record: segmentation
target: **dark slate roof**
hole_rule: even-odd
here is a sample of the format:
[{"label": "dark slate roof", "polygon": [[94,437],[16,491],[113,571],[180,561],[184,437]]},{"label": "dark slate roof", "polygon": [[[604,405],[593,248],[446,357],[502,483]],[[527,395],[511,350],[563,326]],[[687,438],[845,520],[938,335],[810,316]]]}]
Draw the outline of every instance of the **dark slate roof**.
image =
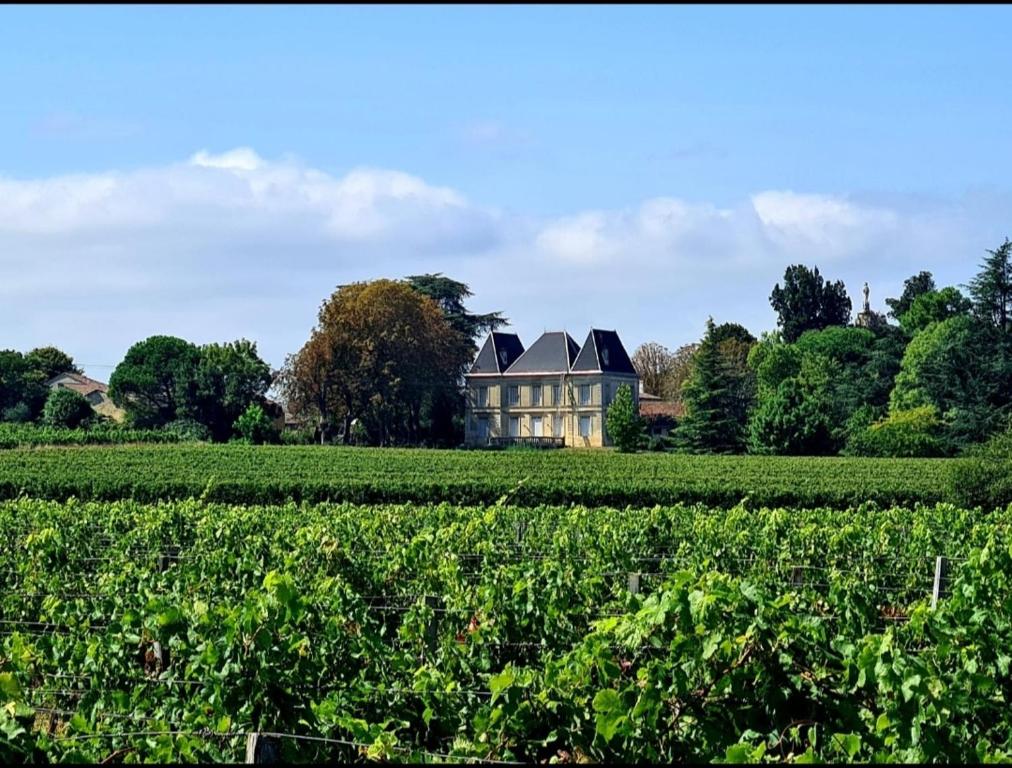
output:
[{"label": "dark slate roof", "polygon": [[524,347],[518,336],[510,333],[492,332],[481,349],[469,371],[471,374],[482,373],[496,374],[504,372],[519,357],[524,353]]},{"label": "dark slate roof", "polygon": [[506,372],[511,373],[568,373],[573,363],[579,354],[580,348],[567,332],[546,332],[515,361]]},{"label": "dark slate roof", "polygon": [[572,367],[572,371],[597,372],[609,372],[636,375],[636,371],[624,347],[615,331],[592,329],[588,335],[579,355]]}]

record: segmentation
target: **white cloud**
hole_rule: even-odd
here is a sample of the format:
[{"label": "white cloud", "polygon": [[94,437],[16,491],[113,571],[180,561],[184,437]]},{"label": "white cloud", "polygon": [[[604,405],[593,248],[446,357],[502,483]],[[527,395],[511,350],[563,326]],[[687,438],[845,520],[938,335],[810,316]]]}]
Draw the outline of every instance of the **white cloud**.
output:
[{"label": "white cloud", "polygon": [[462,193],[395,170],[358,167],[338,176],[291,158],[269,160],[244,147],[217,154],[202,149],[181,163],[143,169],[37,179],[0,179],[0,347],[26,348],[54,342],[87,363],[118,363],[130,344],[153,333],[174,333],[200,342],[245,336],[259,341],[262,354],[276,365],[303,343],[321,302],[340,283],[438,270],[471,284],[477,311],[503,310],[528,342],[545,328],[568,328],[581,341],[589,326],[616,328],[630,347],[651,338],[673,346],[698,337],[707,316],[742,322],[756,332],[774,326],[767,296],[788,263],[818,264],[827,277],[844,279],[858,301],[860,285],[868,279],[877,307],[913,272],[929,268],[941,284],[966,281],[984,250],[1000,242],[1009,198],[979,193],[963,201],[881,200],[763,190],[728,207],[674,197],[651,198],[622,209],[578,211],[552,219],[503,213],[468,200]]}]

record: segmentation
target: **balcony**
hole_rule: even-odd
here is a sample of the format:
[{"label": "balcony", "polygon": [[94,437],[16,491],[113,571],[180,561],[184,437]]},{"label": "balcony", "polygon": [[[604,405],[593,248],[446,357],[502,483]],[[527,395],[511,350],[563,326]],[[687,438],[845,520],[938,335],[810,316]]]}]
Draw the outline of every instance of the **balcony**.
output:
[{"label": "balcony", "polygon": [[519,446],[538,448],[560,448],[565,446],[565,440],[563,437],[539,436],[519,436],[515,437],[503,436],[488,437],[488,445],[496,447]]}]

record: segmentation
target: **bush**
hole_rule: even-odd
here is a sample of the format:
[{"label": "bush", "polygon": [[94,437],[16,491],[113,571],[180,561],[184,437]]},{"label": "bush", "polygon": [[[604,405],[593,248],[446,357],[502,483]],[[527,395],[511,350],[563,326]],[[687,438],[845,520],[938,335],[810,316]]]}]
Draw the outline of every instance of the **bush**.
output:
[{"label": "bush", "polygon": [[32,411],[29,405],[23,401],[3,410],[2,415],[0,415],[0,421],[12,423],[27,423],[31,421],[32,417]]},{"label": "bush", "polygon": [[647,437],[646,446],[646,450],[653,452],[665,452],[671,449],[672,447],[670,438],[662,435],[651,435]]},{"label": "bush", "polygon": [[943,456],[945,451],[938,436],[940,424],[935,407],[928,405],[892,413],[887,417],[853,433],[845,450],[846,455],[890,458],[910,458]]},{"label": "bush", "polygon": [[305,427],[298,429],[285,429],[280,434],[280,441],[282,445],[310,445],[317,444],[316,430],[312,427]]},{"label": "bush", "polygon": [[627,385],[622,385],[618,388],[614,399],[608,408],[606,417],[608,434],[619,452],[628,453],[636,451],[640,446],[644,433],[643,423],[636,410],[631,388]]},{"label": "bush", "polygon": [[94,415],[94,410],[86,398],[73,390],[61,388],[57,388],[50,391],[43,408],[42,419],[43,423],[49,426],[72,429],[76,429],[90,422]]},{"label": "bush", "polygon": [[259,404],[254,403],[249,405],[234,423],[234,429],[238,436],[237,441],[249,444],[262,444],[278,442],[278,433],[271,419]]},{"label": "bush", "polygon": [[996,435],[982,445],[969,449],[962,460],[956,462],[950,476],[950,491],[959,504],[969,507],[979,506],[988,509],[1002,508],[1012,503],[1012,422],[1005,431]]},{"label": "bush", "polygon": [[205,425],[191,419],[178,419],[165,424],[161,430],[171,436],[174,442],[210,442],[212,438],[210,431]]}]

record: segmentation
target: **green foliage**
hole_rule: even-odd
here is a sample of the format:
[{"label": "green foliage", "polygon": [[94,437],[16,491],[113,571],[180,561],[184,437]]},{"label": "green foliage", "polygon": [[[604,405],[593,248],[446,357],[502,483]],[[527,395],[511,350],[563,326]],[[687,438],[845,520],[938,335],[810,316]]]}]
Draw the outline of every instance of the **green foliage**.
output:
[{"label": "green foliage", "polygon": [[939,438],[941,424],[934,406],[927,405],[905,411],[896,411],[858,431],[853,432],[846,451],[847,455],[883,457],[930,457],[944,455],[944,447]]},{"label": "green foliage", "polygon": [[51,390],[44,407],[42,417],[43,423],[49,426],[75,429],[85,424],[94,417],[95,413],[91,405],[85,397],[75,391],[63,388],[56,388]]},{"label": "green foliage", "polygon": [[[944,483],[949,460],[916,459],[894,460],[752,456],[696,456],[658,453],[624,454],[609,451],[539,450],[514,454],[509,451],[469,451],[215,444],[211,445],[136,445],[129,448],[97,447],[84,452],[68,448],[0,451],[0,499],[28,495],[50,498],[135,499],[149,501],[195,497],[233,503],[274,503],[289,499],[310,501],[339,500],[366,503],[441,501],[478,504],[507,495],[517,504],[653,505],[679,502],[733,505],[746,497],[759,504],[826,505],[845,506],[870,501],[887,504],[939,501],[947,497]],[[61,431],[78,439],[70,444],[86,444],[90,431]],[[139,434],[168,438],[168,433],[161,430]],[[131,434],[126,430],[109,430],[105,435]]]},{"label": "green foliage", "polygon": [[[0,755],[14,761],[111,763],[124,755],[136,762],[241,762],[250,730],[307,736],[281,741],[283,762],[424,761],[443,754],[443,761],[707,763],[729,761],[955,763],[1007,760],[1012,715],[1004,700],[1010,672],[1012,555],[1005,536],[1012,510],[978,513],[952,507],[818,509],[658,507],[622,512],[616,508],[342,504],[233,507],[194,501],[156,504],[20,501],[0,504],[0,537],[12,544],[0,575],[0,610],[6,621],[0,649]],[[952,562],[949,589],[931,610],[930,577],[939,554]],[[631,595],[623,575],[647,564],[653,574]]]},{"label": "green foliage", "polygon": [[784,340],[790,342],[796,341],[805,330],[820,329],[834,325],[845,325],[849,323],[852,305],[842,281],[828,282],[823,279],[817,267],[810,269],[803,265],[791,265],[785,271],[783,288],[777,283],[770,296],[771,305],[778,315],[778,324],[782,331]]},{"label": "green foliage", "polygon": [[926,292],[916,297],[907,310],[898,318],[904,331],[911,336],[923,330],[933,323],[969,314],[973,304],[957,288],[949,286],[938,291]]},{"label": "green foliage", "polygon": [[199,360],[193,373],[193,384],[191,392],[182,405],[180,413],[204,424],[215,441],[222,442],[232,436],[233,426],[249,407],[262,401],[272,381],[270,366],[259,357],[255,343],[242,339],[231,343],[203,345],[199,351]]},{"label": "green foliage", "polygon": [[48,394],[43,375],[32,367],[31,363],[20,352],[13,350],[0,350],[0,413],[5,421],[31,421],[40,413]]},{"label": "green foliage", "polygon": [[1009,331],[1012,312],[1012,242],[1007,237],[1001,246],[994,250],[987,250],[988,255],[981,265],[980,272],[972,279],[967,287],[973,302],[974,312],[980,320],[1004,334]]},{"label": "green foliage", "polygon": [[905,280],[903,291],[900,298],[886,298],[885,303],[890,307],[889,316],[898,320],[909,310],[917,298],[923,294],[937,290],[931,272],[922,271],[917,274]]},{"label": "green foliage", "polygon": [[932,324],[914,336],[906,349],[890,400],[890,411],[907,410],[930,404],[937,409],[944,423],[943,438],[948,450],[957,450],[985,438],[1002,425],[1012,403],[1012,359],[1008,342],[1004,336],[966,316],[958,316]]},{"label": "green foliage", "polygon": [[171,442],[209,442],[213,439],[210,431],[204,424],[192,419],[180,418],[167,423],[158,431],[171,437]]},{"label": "green foliage", "polygon": [[69,373],[82,374],[83,372],[74,362],[72,357],[56,347],[49,346],[31,350],[25,355],[25,359],[29,366],[39,374],[39,378],[44,382],[62,373]]},{"label": "green foliage", "polygon": [[975,446],[967,451],[967,458],[954,466],[950,476],[950,487],[953,498],[958,499],[961,504],[992,509],[1012,505],[1012,422],[1005,429],[992,437],[984,445]]},{"label": "green foliage", "polygon": [[112,425],[96,420],[86,428],[69,429],[31,424],[0,424],[0,449],[48,446],[116,445],[138,443],[170,443],[181,442],[180,436],[164,429],[152,430],[141,430],[128,428],[120,425]]},{"label": "green foliage", "polygon": [[125,410],[131,423],[139,427],[159,427],[184,416],[179,410],[186,406],[193,394],[194,376],[201,355],[198,347],[182,339],[169,336],[154,336],[133,345],[111,375],[109,385],[109,395],[115,404]]},{"label": "green foliage", "polygon": [[[718,342],[714,324],[711,317],[707,322],[706,334],[693,358],[692,369],[682,388],[682,401],[685,407],[685,412],[674,432],[674,440],[680,449],[692,453],[732,453],[741,451],[744,439],[744,422],[749,402],[747,386],[743,380],[748,374],[746,366],[732,364],[732,359],[726,352],[722,345],[735,344],[734,338]],[[747,357],[747,352],[736,357]]]},{"label": "green foliage", "polygon": [[643,423],[635,407],[631,388],[627,385],[622,385],[617,388],[615,396],[608,408],[606,417],[607,431],[612,443],[616,446],[619,452],[626,453],[635,452],[644,440],[644,430]]},{"label": "green foliage", "polygon": [[791,455],[827,455],[835,452],[833,433],[832,406],[829,396],[830,365],[825,358],[815,355],[803,356],[799,375],[782,380],[773,393],[761,398],[749,421],[749,451],[756,454]]},{"label": "green foliage", "polygon": [[278,442],[279,438],[277,429],[270,418],[259,404],[250,404],[235,422],[234,429],[240,441],[249,444],[265,444]]}]

